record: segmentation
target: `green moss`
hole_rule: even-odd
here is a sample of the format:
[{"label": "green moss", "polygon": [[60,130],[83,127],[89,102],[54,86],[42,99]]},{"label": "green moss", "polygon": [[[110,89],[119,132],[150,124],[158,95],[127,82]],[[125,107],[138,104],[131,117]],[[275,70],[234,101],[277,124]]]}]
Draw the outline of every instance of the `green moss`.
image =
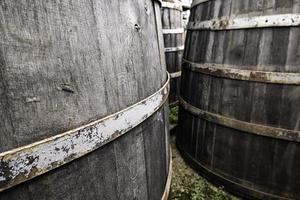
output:
[{"label": "green moss", "polygon": [[170,111],[169,118],[170,124],[177,124],[178,120],[178,106],[171,108]]}]

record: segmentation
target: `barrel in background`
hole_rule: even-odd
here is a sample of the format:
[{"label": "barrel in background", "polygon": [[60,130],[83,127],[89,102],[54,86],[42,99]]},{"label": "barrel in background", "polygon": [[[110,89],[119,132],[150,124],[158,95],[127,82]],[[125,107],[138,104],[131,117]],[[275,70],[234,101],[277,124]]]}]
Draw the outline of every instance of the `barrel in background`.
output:
[{"label": "barrel in background", "polygon": [[186,41],[186,47],[183,60],[179,120],[179,129],[177,137],[177,144],[185,158],[197,168],[199,172],[217,184],[222,185],[228,190],[245,198],[272,199],[300,199],[300,137],[300,67],[300,30],[299,26],[300,12],[299,2],[290,0],[270,1],[244,0],[195,0],[192,6]]},{"label": "barrel in background", "polygon": [[[56,142],[54,136],[77,128],[122,110],[136,108],[136,103],[148,98],[153,94],[159,94],[159,98],[167,93],[157,93],[165,84],[167,80],[164,57],[160,2],[149,0],[120,1],[116,0],[106,1],[31,1],[3,0],[0,6],[0,121],[0,156],[11,150],[16,151],[26,145],[31,145],[48,138]],[[151,116],[143,115],[144,122],[132,129],[128,117],[128,132],[84,156],[64,165],[60,162],[53,163],[53,170],[6,190],[0,192],[0,199],[52,199],[162,199],[165,191],[170,163],[167,108],[162,101],[158,110]],[[14,178],[14,174],[3,174],[15,170],[19,170],[21,179],[30,179],[30,174],[25,173],[28,167],[32,167],[32,173],[39,173],[32,164],[37,162],[36,158],[27,157],[24,166],[17,169],[1,160],[0,167],[0,188],[6,188],[4,177]],[[64,150],[66,154],[73,149],[62,147],[56,151]],[[84,130],[92,136],[98,129]],[[113,119],[117,121],[122,117],[122,112]],[[82,149],[90,144],[84,142]],[[78,136],[86,133],[80,130]],[[68,155],[70,160],[76,155]],[[117,130],[113,136],[119,136]]]},{"label": "barrel in background", "polygon": [[166,63],[167,69],[171,76],[170,90],[169,101],[171,107],[178,103],[178,96],[180,89],[181,64],[184,47],[184,40],[183,36],[184,32],[182,17],[182,5],[180,1],[174,0],[168,1],[162,1],[162,22],[164,42]]}]

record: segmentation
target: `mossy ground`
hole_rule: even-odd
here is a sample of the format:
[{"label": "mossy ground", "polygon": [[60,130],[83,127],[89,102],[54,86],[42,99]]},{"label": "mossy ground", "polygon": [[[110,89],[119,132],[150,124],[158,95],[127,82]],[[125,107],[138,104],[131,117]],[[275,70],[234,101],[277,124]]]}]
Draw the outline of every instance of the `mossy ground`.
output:
[{"label": "mossy ground", "polygon": [[218,188],[212,185],[205,179],[200,176],[191,168],[187,165],[180,155],[176,147],[175,142],[175,138],[176,137],[172,136],[172,149],[173,169],[171,189],[171,199],[176,200],[238,200],[238,198],[232,196],[225,192],[224,192],[222,188]]},{"label": "mossy ground", "polygon": [[[224,192],[222,188],[218,188],[209,183],[208,181],[200,176],[189,166],[185,163],[176,147],[175,142],[175,136],[172,136],[171,139],[172,152],[173,166],[172,165],[173,171],[172,177],[171,192],[171,199],[176,200],[238,200],[238,198],[232,196],[225,192]],[[171,126],[177,124],[178,118],[178,106],[170,109],[170,113],[169,117]]]},{"label": "mossy ground", "polygon": [[178,106],[174,107],[170,109],[169,118],[170,124],[177,124],[178,118]]}]

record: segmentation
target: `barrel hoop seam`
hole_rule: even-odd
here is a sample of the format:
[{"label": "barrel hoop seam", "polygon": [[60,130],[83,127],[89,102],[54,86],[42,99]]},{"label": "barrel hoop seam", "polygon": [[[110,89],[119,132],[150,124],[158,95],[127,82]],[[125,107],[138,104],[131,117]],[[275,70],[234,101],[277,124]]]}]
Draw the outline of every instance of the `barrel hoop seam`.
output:
[{"label": "barrel hoop seam", "polygon": [[162,196],[161,200],[168,200],[169,198],[170,190],[171,186],[172,174],[172,151],[170,147],[170,154],[169,158],[170,156],[169,163],[168,176],[167,178],[165,187],[164,192]]},{"label": "barrel hoop seam", "polygon": [[166,101],[169,93],[169,87],[170,77],[168,73],[166,83],[156,92],[150,96],[135,104],[118,112],[75,129],[25,146],[1,153],[0,154],[0,192],[14,186],[50,171],[85,155],[99,148],[125,134],[143,122],[161,108]]},{"label": "barrel hoop seam", "polygon": [[226,17],[218,19],[214,19],[205,21],[198,21],[200,22],[191,21],[188,23],[187,28],[189,30],[206,30],[219,31],[224,30],[245,29],[256,28],[279,27],[289,27],[300,26],[300,14],[279,14],[277,15],[270,15],[262,16],[248,17],[240,16],[230,17]]},{"label": "barrel hoop seam", "polygon": [[300,131],[286,129],[257,124],[243,121],[228,117],[203,110],[192,105],[187,102],[181,97],[179,97],[179,102],[183,109],[196,116],[197,116],[202,119],[210,122],[233,129],[257,135],[262,136],[280,139],[295,142],[300,142]]},{"label": "barrel hoop seam", "polygon": [[179,28],[175,29],[163,29],[163,34],[177,34],[184,33],[184,28]]},{"label": "barrel hoop seam", "polygon": [[181,145],[176,142],[176,145],[179,151],[183,156],[186,160],[187,159],[195,165],[199,170],[199,166],[201,168],[212,175],[217,177],[227,182],[229,182],[234,185],[236,185],[247,190],[260,194],[274,198],[277,198],[283,200],[290,200],[292,199],[280,196],[265,192],[260,191],[246,186],[233,181],[216,172],[211,169],[206,165],[201,163],[194,158],[181,147]]},{"label": "barrel hoop seam", "polygon": [[210,1],[212,0],[193,0],[193,1],[190,8],[191,9],[196,6],[203,3]]},{"label": "barrel hoop seam", "polygon": [[165,52],[167,53],[168,52],[183,51],[184,49],[184,45],[176,47],[165,47]]},{"label": "barrel hoop seam", "polygon": [[176,72],[170,73],[170,78],[172,79],[177,78],[181,76],[182,71],[178,71]]},{"label": "barrel hoop seam", "polygon": [[191,71],[208,75],[212,76],[225,78],[237,80],[242,80],[246,81],[259,82],[277,84],[296,85],[300,85],[300,73],[284,72],[272,72],[262,71],[250,70],[238,69],[237,66],[227,65],[223,64],[207,63],[201,64],[190,61],[183,59],[183,63],[187,63],[181,66],[186,69]]}]

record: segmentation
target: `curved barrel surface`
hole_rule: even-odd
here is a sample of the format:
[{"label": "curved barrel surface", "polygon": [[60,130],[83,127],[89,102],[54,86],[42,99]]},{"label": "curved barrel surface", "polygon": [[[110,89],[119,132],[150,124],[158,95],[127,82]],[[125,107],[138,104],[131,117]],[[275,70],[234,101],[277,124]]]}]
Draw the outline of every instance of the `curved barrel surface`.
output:
[{"label": "curved barrel surface", "polygon": [[165,103],[169,90],[169,79],[166,72],[161,20],[161,2],[152,0],[118,1],[31,1],[3,0],[0,5],[0,160],[0,200],[19,199],[50,199],[157,199],[166,198],[169,190],[170,164],[170,150],[169,145],[167,107]]},{"label": "curved barrel surface", "polygon": [[172,0],[170,1],[162,1],[162,22],[163,32],[165,51],[166,63],[167,69],[171,76],[171,84],[170,82],[171,87],[169,101],[171,106],[178,104],[178,98],[180,87],[181,65],[184,47],[184,32],[182,16],[182,6],[181,2]]},{"label": "curved barrel surface", "polygon": [[300,26],[300,15],[299,2],[287,0],[274,1],[238,0],[195,0],[191,7],[190,21],[187,27],[186,47],[183,60],[179,118],[179,129],[177,137],[177,144],[186,159],[211,181],[224,186],[228,190],[245,198],[270,199],[299,199],[300,177],[300,77]]}]

